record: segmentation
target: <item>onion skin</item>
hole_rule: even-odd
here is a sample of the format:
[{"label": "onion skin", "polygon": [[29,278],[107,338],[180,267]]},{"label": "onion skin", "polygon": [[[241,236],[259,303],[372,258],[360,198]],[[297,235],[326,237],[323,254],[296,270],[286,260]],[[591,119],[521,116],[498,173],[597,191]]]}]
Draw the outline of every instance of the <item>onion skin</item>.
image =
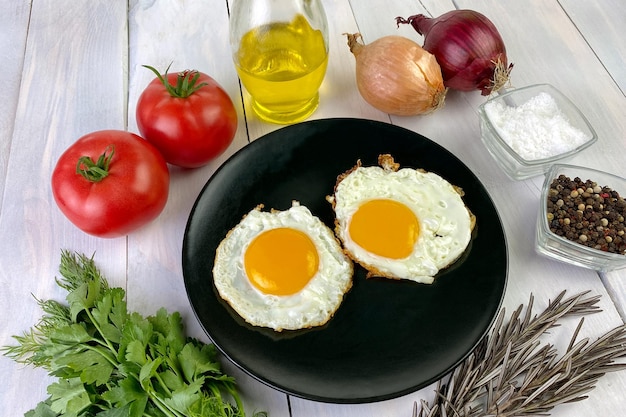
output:
[{"label": "onion skin", "polygon": [[445,85],[449,88],[462,91],[480,90],[482,95],[486,96],[497,91],[508,83],[513,64],[507,65],[507,58],[505,45],[496,27],[487,17],[473,10],[453,10],[435,18],[430,18],[422,14],[413,15],[406,19],[400,17],[396,18],[397,24],[410,24],[419,34],[424,35],[424,48],[435,55],[441,67]]},{"label": "onion skin", "polygon": [[447,90],[444,85],[441,69],[434,56],[415,42],[405,37],[397,36],[385,36],[367,45],[357,42],[362,35],[358,34],[347,34],[349,47],[356,59],[356,77],[358,90],[365,101],[374,107],[386,113],[401,116],[411,116],[429,113],[443,106]]}]

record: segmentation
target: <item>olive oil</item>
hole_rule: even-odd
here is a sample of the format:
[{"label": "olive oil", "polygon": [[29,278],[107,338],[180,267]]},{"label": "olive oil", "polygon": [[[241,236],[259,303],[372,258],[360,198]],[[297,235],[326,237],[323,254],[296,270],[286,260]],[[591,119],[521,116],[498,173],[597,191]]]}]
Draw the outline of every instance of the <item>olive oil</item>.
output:
[{"label": "olive oil", "polygon": [[235,62],[240,79],[252,97],[252,107],[259,117],[266,121],[285,124],[297,122],[305,119],[313,113],[319,104],[319,88],[325,76],[328,60],[328,53],[322,31],[314,30],[302,15],[297,15],[292,21],[271,23],[253,29],[243,35],[238,50],[235,54]]}]

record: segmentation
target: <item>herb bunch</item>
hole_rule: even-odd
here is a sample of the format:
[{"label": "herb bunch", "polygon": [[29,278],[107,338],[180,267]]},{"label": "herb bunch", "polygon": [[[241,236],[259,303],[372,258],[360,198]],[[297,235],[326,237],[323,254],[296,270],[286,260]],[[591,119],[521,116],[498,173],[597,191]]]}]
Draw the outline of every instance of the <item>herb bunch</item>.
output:
[{"label": "herb bunch", "polygon": [[619,326],[592,342],[587,338],[576,340],[584,322],[584,316],[580,321],[565,352],[561,356],[553,344],[541,342],[540,337],[549,330],[559,325],[558,321],[568,316],[589,314],[600,311],[597,305],[600,296],[589,297],[584,292],[566,299],[564,291],[538,315],[532,316],[533,298],[532,293],[526,309],[522,306],[513,312],[507,323],[504,319],[505,309],[501,310],[490,334],[483,339],[476,348],[449,376],[438,383],[433,404],[422,401],[418,412],[418,404],[414,404],[413,417],[504,417],[546,415],[557,405],[587,399],[586,394],[594,388],[597,380],[608,372],[626,369],[626,363],[615,361],[626,356],[626,325]]},{"label": "herb bunch", "polygon": [[[18,362],[43,368],[59,379],[48,387],[49,397],[34,409],[26,413],[26,417],[86,416],[109,417],[127,416],[174,417],[197,417],[201,416],[244,417],[245,412],[233,378],[221,372],[215,347],[185,336],[180,314],[160,309],[155,316],[144,317],[137,313],[128,311],[125,299],[125,291],[121,288],[111,288],[91,258],[63,250],[61,257],[60,271],[62,278],[56,278],[57,284],[68,292],[66,297],[67,305],[53,300],[37,300],[44,313],[38,323],[21,336],[13,336],[18,345],[2,347],[4,354]],[[255,417],[267,416],[262,412]]]}]

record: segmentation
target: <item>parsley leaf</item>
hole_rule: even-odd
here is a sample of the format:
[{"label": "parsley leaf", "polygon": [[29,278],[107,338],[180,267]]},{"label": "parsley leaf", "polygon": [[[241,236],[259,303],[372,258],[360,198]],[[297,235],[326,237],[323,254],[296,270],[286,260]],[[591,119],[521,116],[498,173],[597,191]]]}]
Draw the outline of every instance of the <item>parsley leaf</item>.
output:
[{"label": "parsley leaf", "polygon": [[[178,312],[169,313],[164,309],[158,310],[155,316],[144,317],[138,313],[128,311],[125,299],[125,291],[121,288],[111,288],[96,266],[93,258],[63,250],[59,270],[62,276],[56,280],[57,284],[68,292],[66,298],[67,305],[51,300],[36,300],[44,313],[39,322],[21,336],[13,336],[18,345],[1,347],[5,355],[19,362],[43,368],[58,379],[48,387],[48,398],[26,413],[25,417],[77,417],[81,416],[110,417],[246,417],[234,378],[222,373],[215,346],[185,336],[182,318]],[[257,412],[254,417],[266,416],[266,412]]]}]

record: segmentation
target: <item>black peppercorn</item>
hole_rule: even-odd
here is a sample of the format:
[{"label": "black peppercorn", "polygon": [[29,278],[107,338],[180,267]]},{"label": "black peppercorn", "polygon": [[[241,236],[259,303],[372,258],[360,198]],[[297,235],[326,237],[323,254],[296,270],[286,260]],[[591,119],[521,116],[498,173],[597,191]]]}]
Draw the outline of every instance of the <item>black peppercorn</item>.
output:
[{"label": "black peppercorn", "polygon": [[626,240],[624,236],[626,229],[626,202],[618,193],[607,186],[601,186],[590,180],[583,181],[577,176],[573,180],[562,174],[552,181],[548,192],[547,213],[550,230],[558,235],[591,248],[613,253],[626,254]]}]

